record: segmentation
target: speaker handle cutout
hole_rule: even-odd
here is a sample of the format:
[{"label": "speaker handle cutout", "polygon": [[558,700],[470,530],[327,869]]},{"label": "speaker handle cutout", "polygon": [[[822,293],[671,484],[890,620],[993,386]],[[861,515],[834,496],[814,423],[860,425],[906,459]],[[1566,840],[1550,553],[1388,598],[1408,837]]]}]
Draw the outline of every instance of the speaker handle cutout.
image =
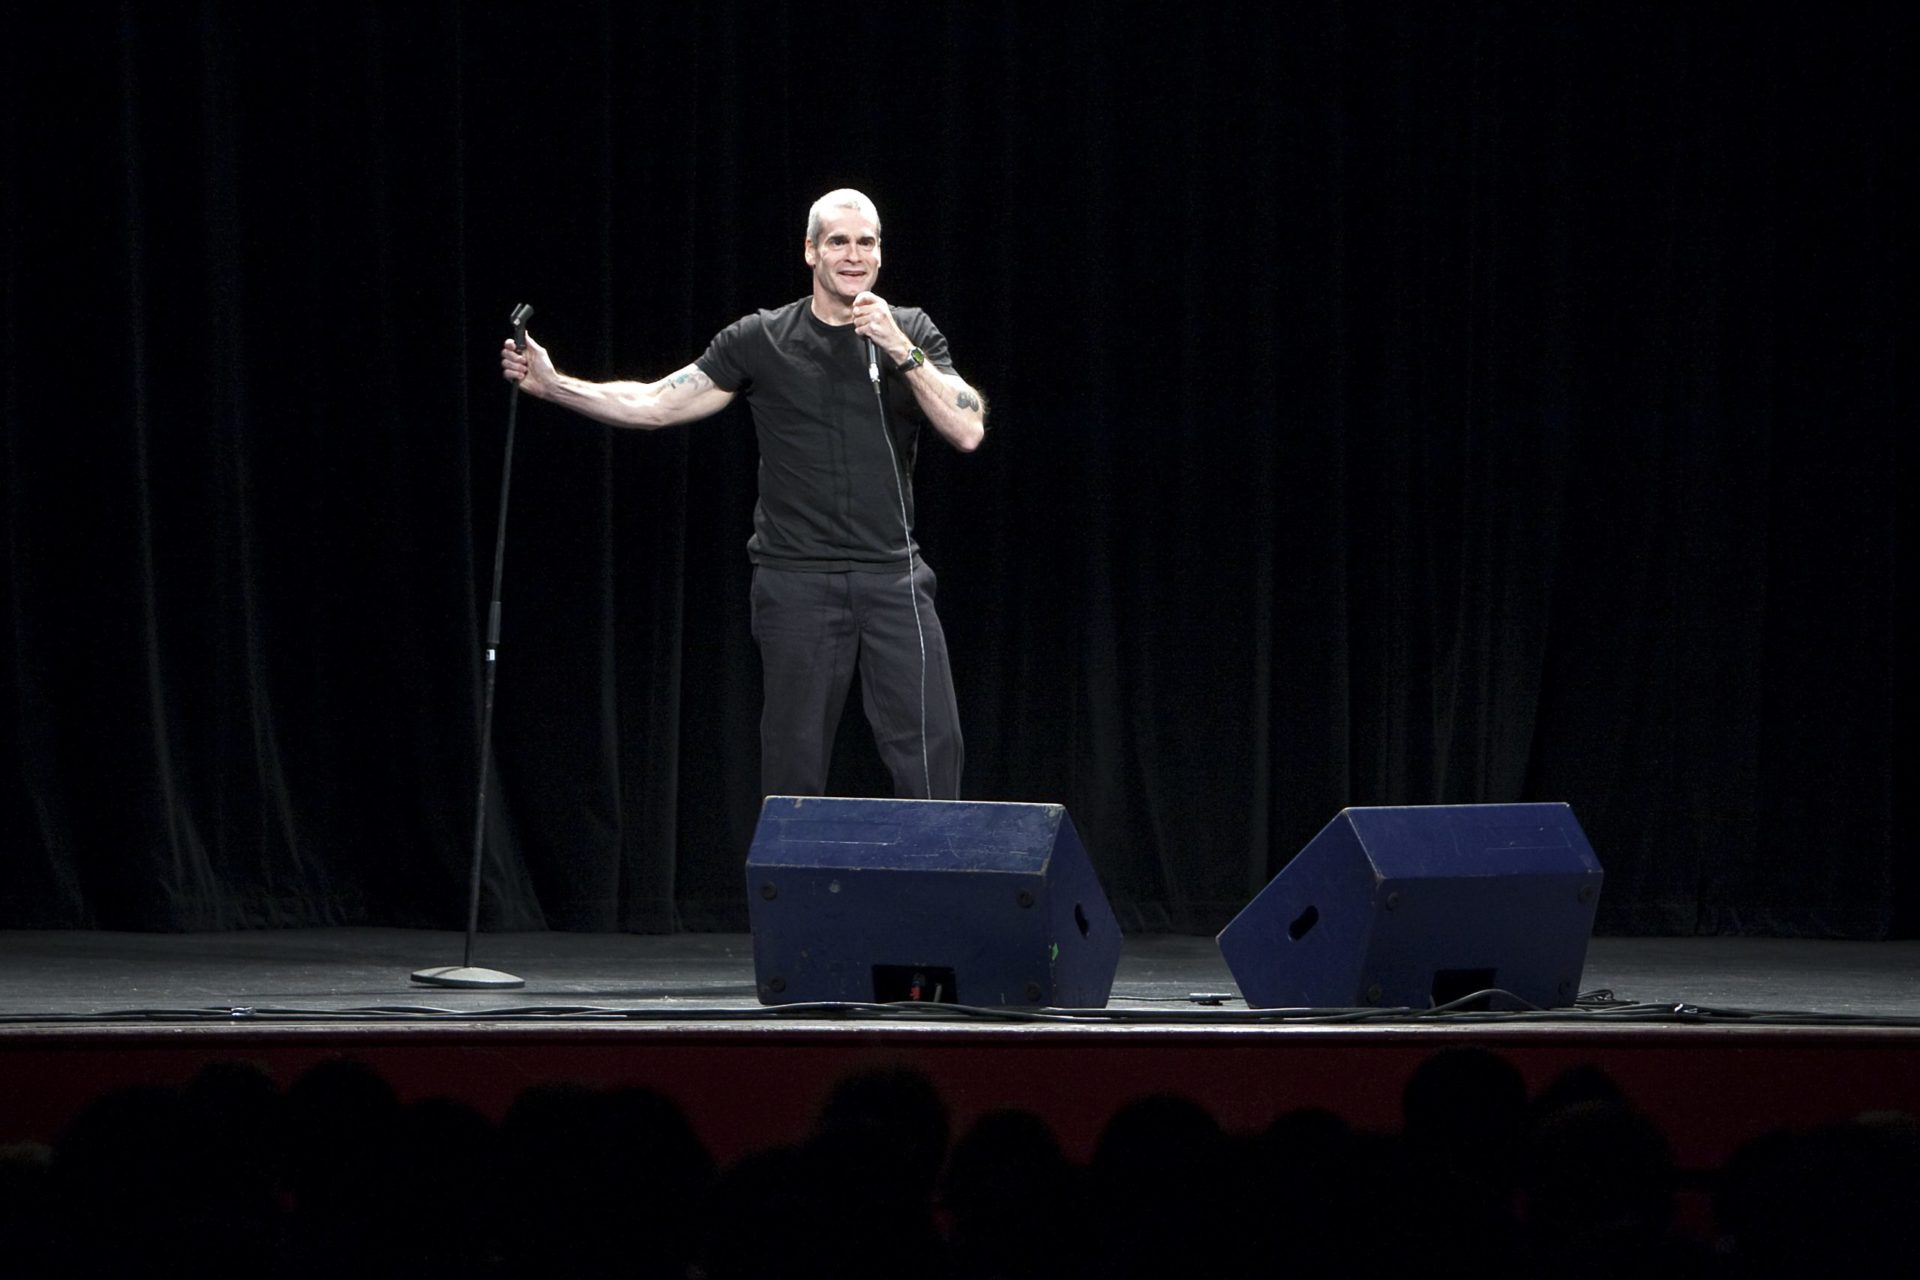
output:
[{"label": "speaker handle cutout", "polygon": [[1319,920],[1319,913],[1316,906],[1309,904],[1304,911],[1289,924],[1287,932],[1292,941],[1298,942],[1315,927]]}]

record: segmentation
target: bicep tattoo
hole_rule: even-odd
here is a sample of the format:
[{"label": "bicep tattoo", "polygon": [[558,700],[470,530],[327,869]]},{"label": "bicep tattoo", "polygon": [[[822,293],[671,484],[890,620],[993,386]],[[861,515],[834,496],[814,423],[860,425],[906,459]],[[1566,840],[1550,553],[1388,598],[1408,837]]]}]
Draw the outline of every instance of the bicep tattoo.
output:
[{"label": "bicep tattoo", "polygon": [[677,404],[712,390],[715,382],[697,365],[687,365],[660,385],[660,397]]}]

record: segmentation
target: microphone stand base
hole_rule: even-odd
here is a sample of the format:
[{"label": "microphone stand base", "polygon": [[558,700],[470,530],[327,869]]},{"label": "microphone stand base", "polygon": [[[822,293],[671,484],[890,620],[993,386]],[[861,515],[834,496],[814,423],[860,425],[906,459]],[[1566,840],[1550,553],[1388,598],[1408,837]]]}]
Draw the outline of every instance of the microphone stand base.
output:
[{"label": "microphone stand base", "polygon": [[522,978],[496,970],[467,966],[446,966],[419,970],[410,974],[413,982],[431,986],[473,989],[500,989],[524,987],[525,983]]}]

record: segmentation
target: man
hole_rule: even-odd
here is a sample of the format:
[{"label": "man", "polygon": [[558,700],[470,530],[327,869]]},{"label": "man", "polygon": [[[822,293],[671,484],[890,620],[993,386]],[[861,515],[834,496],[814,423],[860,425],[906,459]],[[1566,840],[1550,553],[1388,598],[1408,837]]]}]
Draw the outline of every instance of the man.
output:
[{"label": "man", "polygon": [[744,317],[718,334],[700,359],[658,382],[590,382],[561,374],[530,335],[523,353],[509,340],[502,348],[503,375],[526,392],[613,426],[653,429],[710,417],[744,394],[752,411],[761,455],[753,538],[752,628],[763,664],[762,779],[764,794],[823,794],[833,737],[857,660],[866,714],[899,797],[958,798],[963,748],[944,637],[934,608],[935,578],[913,542],[912,468],[922,423],[963,453],[977,449],[984,436],[985,399],[953,370],[945,339],[922,310],[892,307],[874,291],[882,261],[879,213],[865,194],[842,188],[820,198],[809,211],[803,256],[812,278],[810,296]]}]

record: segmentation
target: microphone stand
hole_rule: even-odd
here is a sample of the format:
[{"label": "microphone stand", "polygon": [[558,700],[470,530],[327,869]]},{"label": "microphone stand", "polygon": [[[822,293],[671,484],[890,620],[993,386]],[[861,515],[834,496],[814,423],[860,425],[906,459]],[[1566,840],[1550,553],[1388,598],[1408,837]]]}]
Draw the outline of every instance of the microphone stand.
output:
[{"label": "microphone stand", "polygon": [[[483,707],[468,914],[462,965],[421,969],[411,974],[412,982],[439,987],[491,989],[519,988],[525,985],[523,978],[496,970],[472,966],[475,935],[477,931],[485,838],[487,781],[489,771],[497,662],[495,657],[500,641],[502,572],[517,411],[520,387],[515,381],[510,394],[496,536],[485,661]],[[510,318],[516,348],[525,351],[525,327],[534,310],[525,303],[516,306]]]}]

